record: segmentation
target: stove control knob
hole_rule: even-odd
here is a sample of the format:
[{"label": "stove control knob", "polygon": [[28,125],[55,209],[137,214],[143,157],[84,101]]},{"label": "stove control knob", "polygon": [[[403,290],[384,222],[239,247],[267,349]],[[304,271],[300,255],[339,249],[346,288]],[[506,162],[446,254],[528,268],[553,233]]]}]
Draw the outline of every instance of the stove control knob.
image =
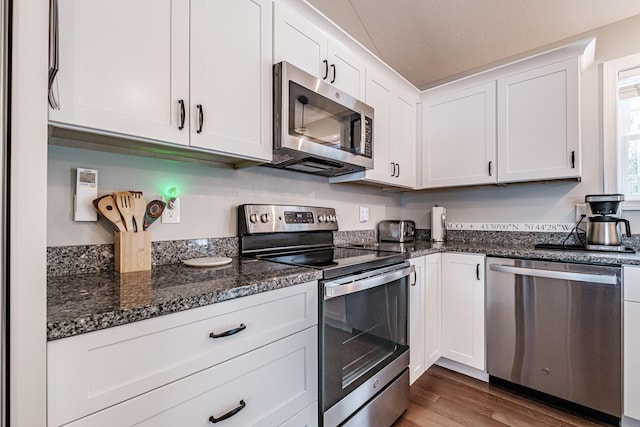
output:
[{"label": "stove control knob", "polygon": [[266,223],[269,222],[270,219],[268,214],[266,213],[265,213],[260,216],[260,219],[262,223]]},{"label": "stove control knob", "polygon": [[319,223],[323,223],[327,220],[326,219],[325,215],[319,215],[318,217],[318,221]]},{"label": "stove control knob", "polygon": [[258,218],[257,213],[256,215],[255,213],[250,215],[249,219],[251,223],[256,223],[258,222]]},{"label": "stove control knob", "polygon": [[336,221],[337,223],[337,217],[336,215],[332,215],[331,218],[331,222],[335,223]]}]

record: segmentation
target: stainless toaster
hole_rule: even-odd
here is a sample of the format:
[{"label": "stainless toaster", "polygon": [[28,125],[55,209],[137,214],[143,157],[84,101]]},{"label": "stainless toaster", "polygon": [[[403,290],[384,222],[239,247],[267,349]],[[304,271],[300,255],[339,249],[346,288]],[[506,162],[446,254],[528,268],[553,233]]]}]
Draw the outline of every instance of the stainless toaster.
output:
[{"label": "stainless toaster", "polygon": [[387,220],[379,222],[378,226],[378,241],[404,242],[410,242],[414,240],[415,236],[415,222],[410,220]]}]

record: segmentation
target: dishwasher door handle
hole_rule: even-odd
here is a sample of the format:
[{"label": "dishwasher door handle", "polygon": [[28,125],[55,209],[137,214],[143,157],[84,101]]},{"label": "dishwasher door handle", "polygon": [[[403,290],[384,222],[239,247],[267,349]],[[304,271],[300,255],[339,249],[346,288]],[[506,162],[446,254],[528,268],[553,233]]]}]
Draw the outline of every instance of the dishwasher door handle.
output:
[{"label": "dishwasher door handle", "polygon": [[520,267],[498,264],[491,264],[489,268],[493,271],[508,273],[526,276],[539,277],[564,280],[585,282],[602,284],[617,285],[619,284],[619,278],[615,275],[603,275],[583,273],[559,271]]}]

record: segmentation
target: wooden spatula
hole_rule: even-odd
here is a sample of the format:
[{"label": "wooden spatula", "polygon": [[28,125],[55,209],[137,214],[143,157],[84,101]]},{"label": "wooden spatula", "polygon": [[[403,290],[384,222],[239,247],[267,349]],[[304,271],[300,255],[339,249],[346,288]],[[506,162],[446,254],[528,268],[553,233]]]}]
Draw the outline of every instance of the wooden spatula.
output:
[{"label": "wooden spatula", "polygon": [[143,196],[143,193],[139,191],[129,191],[133,196],[133,215],[135,223],[135,228],[136,232],[142,232],[144,227],[144,220],[146,208],[146,202]]},{"label": "wooden spatula", "polygon": [[127,231],[134,231],[133,220],[133,197],[130,192],[126,191],[127,192],[118,192],[114,193],[114,197],[116,205],[124,221],[125,227]]},{"label": "wooden spatula", "polygon": [[94,205],[100,214],[108,220],[115,226],[118,231],[126,231],[125,226],[122,221],[122,218],[116,205],[114,199],[112,195],[106,195],[94,200]]}]

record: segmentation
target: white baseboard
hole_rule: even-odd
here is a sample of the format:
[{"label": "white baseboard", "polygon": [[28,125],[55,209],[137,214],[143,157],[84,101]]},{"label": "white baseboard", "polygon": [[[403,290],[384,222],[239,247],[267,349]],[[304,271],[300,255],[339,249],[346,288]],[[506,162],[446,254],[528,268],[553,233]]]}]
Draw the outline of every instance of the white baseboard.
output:
[{"label": "white baseboard", "polygon": [[451,360],[444,358],[440,358],[434,363],[437,365],[468,376],[485,382],[489,382],[489,375],[485,372]]}]

